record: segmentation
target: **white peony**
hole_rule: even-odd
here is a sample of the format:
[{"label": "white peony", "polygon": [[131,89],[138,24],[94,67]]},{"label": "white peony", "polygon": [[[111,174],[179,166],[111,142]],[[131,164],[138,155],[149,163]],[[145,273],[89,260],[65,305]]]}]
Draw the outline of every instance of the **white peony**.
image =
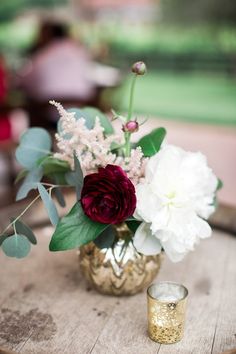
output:
[{"label": "white peony", "polygon": [[134,245],[138,251],[146,255],[152,255],[160,253],[162,247],[173,262],[177,262],[183,259],[187,252],[194,249],[200,238],[208,238],[211,234],[211,229],[206,220],[215,209],[214,205],[214,199],[218,181],[212,171],[207,165],[206,157],[200,153],[187,152],[182,149],[175,146],[165,145],[157,154],[151,157],[146,166],[144,183],[140,183],[136,186],[137,204],[135,214],[136,218],[143,221],[136,231],[134,238]]}]

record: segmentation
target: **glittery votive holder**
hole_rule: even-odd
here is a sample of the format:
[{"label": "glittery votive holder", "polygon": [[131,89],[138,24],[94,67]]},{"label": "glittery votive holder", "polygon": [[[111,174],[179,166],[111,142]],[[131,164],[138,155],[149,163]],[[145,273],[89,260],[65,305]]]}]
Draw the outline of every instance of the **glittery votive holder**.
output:
[{"label": "glittery votive holder", "polygon": [[148,336],[154,341],[163,344],[170,344],[178,342],[182,339],[184,332],[184,327],[186,307],[186,299],[189,291],[183,285],[172,282],[160,282],[149,286],[147,291],[148,305]]}]

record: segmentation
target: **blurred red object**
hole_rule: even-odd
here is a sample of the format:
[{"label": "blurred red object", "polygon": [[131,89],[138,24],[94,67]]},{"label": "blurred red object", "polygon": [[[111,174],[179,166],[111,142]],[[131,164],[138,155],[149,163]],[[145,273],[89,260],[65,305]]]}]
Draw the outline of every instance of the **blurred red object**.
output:
[{"label": "blurred red object", "polygon": [[[0,107],[4,104],[6,99],[7,93],[7,75],[5,69],[4,60],[0,56]],[[9,118],[6,114],[2,114],[0,110],[0,141],[10,140],[11,136],[11,126]]]}]

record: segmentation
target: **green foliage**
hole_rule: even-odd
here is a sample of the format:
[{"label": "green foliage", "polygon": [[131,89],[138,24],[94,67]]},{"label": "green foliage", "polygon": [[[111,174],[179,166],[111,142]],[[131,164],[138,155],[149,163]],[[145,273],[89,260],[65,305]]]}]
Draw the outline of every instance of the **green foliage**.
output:
[{"label": "green foliage", "polygon": [[28,174],[24,180],[18,191],[16,196],[16,200],[18,201],[25,198],[32,189],[37,189],[37,185],[39,181],[40,182],[43,176],[43,169],[40,167],[36,167],[29,171]]},{"label": "green foliage", "polygon": [[208,1],[204,0],[197,0],[193,1],[185,0],[163,0],[159,3],[162,9],[163,17],[165,21],[169,21],[181,23],[189,23],[193,24],[195,22],[200,23],[205,22],[210,23],[229,22],[235,24],[236,18],[236,5],[235,1],[229,0],[224,0],[224,2],[221,0]]},{"label": "green foliage", "polygon": [[141,222],[141,221],[136,220],[132,220],[130,221],[126,221],[126,223],[129,229],[130,229],[134,234],[139,226],[140,226]]},{"label": "green foliage", "polygon": [[[32,0],[1,0],[0,3],[0,21],[2,21],[11,20],[13,17],[30,8],[51,7],[55,6],[55,0],[36,0],[38,1]],[[66,4],[67,0],[57,0],[57,6],[61,4]]]},{"label": "green foliage", "polygon": [[218,178],[218,183],[216,191],[217,189],[217,191],[221,189],[222,187],[223,189],[223,181],[222,180]]},{"label": "green foliage", "polygon": [[106,248],[108,248],[112,246],[114,242],[116,237],[116,233],[114,227],[111,225],[109,225],[94,241],[95,245],[99,248],[101,249]]},{"label": "green foliage", "polygon": [[51,222],[54,226],[57,225],[59,218],[57,210],[50,195],[48,193],[44,186],[42,184],[38,183],[38,190],[45,207],[47,211],[49,218]]},{"label": "green foliage", "polygon": [[28,172],[28,170],[26,169],[22,169],[18,174],[16,178],[14,183],[16,184],[25,177],[27,176]]},{"label": "green foliage", "polygon": [[68,184],[75,187],[76,189],[76,193],[78,201],[80,198],[84,177],[83,179],[83,174],[80,163],[75,153],[74,151],[74,171],[66,173],[66,180]]},{"label": "green foliage", "polygon": [[23,235],[27,237],[30,242],[35,245],[37,244],[37,240],[32,230],[25,224],[22,221],[18,220],[15,223],[15,227],[17,234]]},{"label": "green foliage", "polygon": [[0,246],[1,246],[3,242],[8,236],[9,235],[2,235],[4,234],[0,235]]},{"label": "green foliage", "polygon": [[20,144],[16,151],[16,158],[19,163],[24,167],[29,170],[37,166],[37,161],[50,153],[51,145],[52,145],[51,138],[49,134],[45,129],[39,128],[31,128],[25,132],[22,136],[20,140]]},{"label": "green foliage", "polygon": [[114,133],[114,131],[113,127],[111,123],[105,114],[104,114],[99,110],[97,108],[91,107],[85,107],[83,110],[90,121],[93,121],[93,127],[95,122],[96,117],[99,117],[100,121],[101,124],[104,129],[105,134],[109,135]]},{"label": "green foliage", "polygon": [[109,225],[95,222],[88,218],[84,213],[80,202],[77,202],[68,214],[60,220],[52,237],[49,248],[52,251],[58,251],[67,250],[79,247],[88,243],[95,240]]},{"label": "green foliage", "polygon": [[165,137],[166,133],[166,132],[165,128],[158,128],[154,130],[149,134],[140,139],[137,145],[141,147],[144,154],[144,156],[148,157],[152,156],[157,153],[160,149],[162,143]]},{"label": "green foliage", "polygon": [[27,256],[30,251],[31,247],[31,245],[29,241],[25,236],[17,234],[8,237],[3,241],[2,245],[2,249],[5,254],[10,257],[21,258],[23,258]]},{"label": "green foliage", "polygon": [[61,190],[61,188],[57,187],[55,188],[54,189],[54,194],[60,206],[65,207],[66,205],[66,204],[63,194]]},{"label": "green foliage", "polygon": [[45,175],[53,175],[59,173],[65,173],[69,171],[70,171],[70,167],[68,163],[68,162],[58,159],[50,155],[46,157],[41,161],[40,166],[42,166],[44,174]]}]

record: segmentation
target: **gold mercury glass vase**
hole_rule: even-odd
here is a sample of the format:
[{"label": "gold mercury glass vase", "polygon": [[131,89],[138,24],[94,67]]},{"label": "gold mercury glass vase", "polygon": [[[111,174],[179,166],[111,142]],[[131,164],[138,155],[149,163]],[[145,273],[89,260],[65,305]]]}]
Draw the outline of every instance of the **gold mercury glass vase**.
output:
[{"label": "gold mercury glass vase", "polygon": [[127,238],[130,240],[134,233],[128,228],[126,222],[118,225],[114,225],[114,229],[116,236],[116,240],[112,247],[100,249],[92,242],[80,248],[79,259],[80,267],[88,283],[98,291],[103,294],[119,296],[126,295],[132,295],[142,291],[152,282],[158,273],[161,263],[161,255],[151,256],[146,256],[137,252],[131,241],[127,242]]}]

